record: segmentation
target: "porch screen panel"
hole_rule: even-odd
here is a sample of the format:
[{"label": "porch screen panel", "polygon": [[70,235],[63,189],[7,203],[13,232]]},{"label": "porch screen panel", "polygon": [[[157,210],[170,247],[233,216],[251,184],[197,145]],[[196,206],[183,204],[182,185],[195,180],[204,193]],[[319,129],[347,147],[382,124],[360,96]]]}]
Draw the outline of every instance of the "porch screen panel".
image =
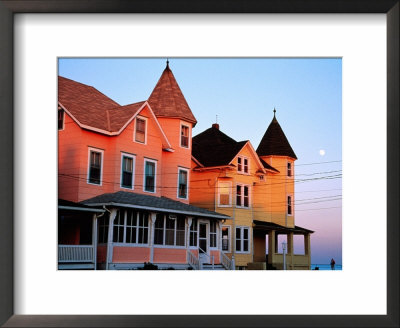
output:
[{"label": "porch screen panel", "polygon": [[178,217],[177,219],[176,238],[176,246],[185,246],[185,218],[183,217]]},{"label": "porch screen panel", "polygon": [[197,240],[198,230],[197,223],[197,219],[193,219],[190,228],[190,246],[198,247],[197,246]]},{"label": "porch screen panel", "polygon": [[155,225],[154,238],[154,244],[159,245],[163,245],[164,243],[164,214],[157,214]]},{"label": "porch screen panel", "polygon": [[126,236],[126,243],[136,243],[137,241],[136,235],[137,233],[137,228],[136,224],[137,218],[137,212],[133,211],[128,211],[127,213],[127,217]]},{"label": "porch screen panel", "polygon": [[109,218],[109,213],[107,212],[106,214],[98,219],[98,243],[107,243],[108,239]]},{"label": "porch screen panel", "polygon": [[119,210],[118,209],[116,218],[114,220],[113,240],[113,242],[123,243],[124,235],[124,211],[121,211]]},{"label": "porch screen panel", "polygon": [[166,225],[165,240],[165,244],[168,245],[174,245],[175,243],[175,226],[176,220],[168,217],[166,219]]},{"label": "porch screen panel", "polygon": [[139,212],[138,221],[138,243],[141,244],[147,244],[148,242],[148,215],[147,213]]}]

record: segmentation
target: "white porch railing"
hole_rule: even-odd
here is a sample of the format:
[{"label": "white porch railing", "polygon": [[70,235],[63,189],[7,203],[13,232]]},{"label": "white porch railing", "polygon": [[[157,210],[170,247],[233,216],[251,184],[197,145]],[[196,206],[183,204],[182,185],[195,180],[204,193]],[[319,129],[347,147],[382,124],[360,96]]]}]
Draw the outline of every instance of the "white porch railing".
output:
[{"label": "white porch railing", "polygon": [[221,264],[226,268],[224,269],[231,270],[232,268],[232,261],[221,251],[220,250],[220,254]]},{"label": "white porch railing", "polygon": [[193,269],[198,270],[199,270],[199,260],[189,249],[187,252],[187,261],[188,263]]},{"label": "white porch railing", "polygon": [[89,245],[58,245],[58,262],[64,262],[62,263],[71,262],[94,262],[94,251],[93,246]]}]

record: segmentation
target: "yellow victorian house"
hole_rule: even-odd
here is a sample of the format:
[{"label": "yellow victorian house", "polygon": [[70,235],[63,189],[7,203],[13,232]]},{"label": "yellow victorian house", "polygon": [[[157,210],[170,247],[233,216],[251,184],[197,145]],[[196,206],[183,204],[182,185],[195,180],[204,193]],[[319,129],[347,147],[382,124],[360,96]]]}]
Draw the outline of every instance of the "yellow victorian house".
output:
[{"label": "yellow victorian house", "polygon": [[[216,124],[194,137],[192,141],[192,170],[190,184],[190,204],[230,216],[233,220],[228,220],[215,227],[206,227],[210,233],[221,234],[220,245],[203,242],[204,253],[210,252],[211,246],[222,251],[232,262],[235,269],[310,269],[310,235],[313,231],[295,225],[294,189],[295,162],[297,158],[276,118],[274,109],[274,116],[256,151],[249,141],[236,141],[222,132]],[[304,245],[302,254],[295,254],[293,244],[295,234],[303,236]],[[278,252],[278,235],[285,235],[285,241],[280,252]]]}]

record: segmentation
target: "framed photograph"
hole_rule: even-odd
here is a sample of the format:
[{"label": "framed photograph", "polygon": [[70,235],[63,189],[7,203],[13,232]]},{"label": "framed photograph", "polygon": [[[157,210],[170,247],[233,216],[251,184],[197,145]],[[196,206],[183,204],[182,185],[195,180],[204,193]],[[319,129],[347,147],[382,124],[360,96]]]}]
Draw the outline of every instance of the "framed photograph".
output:
[{"label": "framed photograph", "polygon": [[[1,40],[1,109],[2,113],[1,202],[4,213],[0,223],[1,280],[0,323],[6,326],[215,326],[398,326],[398,204],[399,104],[398,87],[399,1],[353,1],[345,4],[332,1],[301,3],[295,0],[279,2],[190,3],[96,1],[85,3],[62,1],[0,1]],[[317,181],[327,182],[310,189],[303,187]]]}]

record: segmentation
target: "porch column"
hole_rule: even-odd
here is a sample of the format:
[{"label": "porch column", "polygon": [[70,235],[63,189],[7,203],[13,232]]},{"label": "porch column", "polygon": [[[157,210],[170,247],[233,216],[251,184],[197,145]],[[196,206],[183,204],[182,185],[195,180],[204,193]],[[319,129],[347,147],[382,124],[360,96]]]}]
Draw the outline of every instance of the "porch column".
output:
[{"label": "porch column", "polygon": [[274,253],[278,253],[279,248],[278,239],[279,234],[276,232],[275,231],[275,236],[274,240],[275,242]]},{"label": "porch column", "polygon": [[112,263],[113,251],[112,246],[113,248],[113,223],[118,211],[117,209],[112,209],[110,213],[109,220],[108,238],[107,241],[107,251],[106,266],[106,270],[110,269],[109,268],[109,263]]},{"label": "porch column", "polygon": [[308,233],[304,235],[304,243],[305,253],[307,256],[308,266],[310,270],[311,266],[311,248],[310,233]]},{"label": "porch column", "polygon": [[274,255],[276,248],[276,239],[275,230],[271,230],[268,234],[268,262],[269,264],[273,264]]},{"label": "porch column", "polygon": [[292,270],[293,268],[293,256],[294,252],[293,239],[294,234],[291,232],[287,234],[288,253],[287,261],[288,259],[290,261],[289,265]]},{"label": "porch column", "polygon": [[93,214],[92,234],[93,255],[94,269],[95,270],[96,270],[97,264],[97,215],[95,214]]},{"label": "porch column", "polygon": [[186,224],[186,250],[188,251],[190,244],[190,227],[192,223],[192,217],[187,217]]},{"label": "porch column", "polygon": [[150,263],[153,263],[154,255],[154,230],[157,214],[155,213],[150,213],[150,230],[151,228],[150,235],[149,245],[150,247]]},{"label": "porch column", "polygon": [[218,225],[217,238],[217,243],[219,251],[222,252],[222,221],[218,221]]}]

